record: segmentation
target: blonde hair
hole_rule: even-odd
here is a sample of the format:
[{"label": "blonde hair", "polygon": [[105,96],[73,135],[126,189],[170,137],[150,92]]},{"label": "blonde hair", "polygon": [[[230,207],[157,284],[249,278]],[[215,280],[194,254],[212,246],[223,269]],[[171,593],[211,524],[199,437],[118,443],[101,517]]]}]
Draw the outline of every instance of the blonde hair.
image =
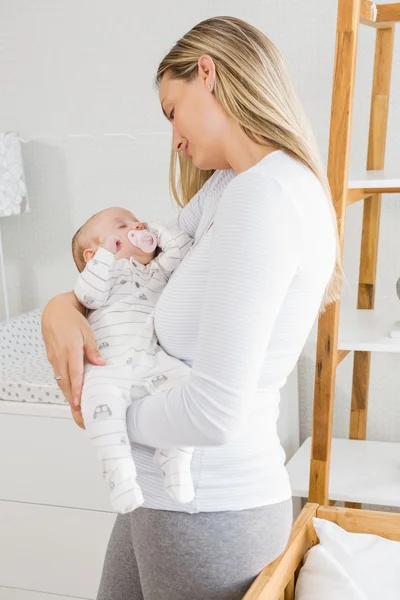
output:
[{"label": "blonde hair", "polygon": [[[161,62],[157,70],[156,83],[158,87],[164,75],[189,82],[198,75],[198,59],[205,53],[215,61],[216,79],[213,93],[228,115],[235,119],[251,140],[262,145],[275,145],[302,163],[314,173],[324,188],[330,207],[336,235],[336,261],[334,271],[325,291],[320,310],[324,311],[327,305],[339,299],[341,291],[342,275],[341,257],[336,214],[334,209],[327,175],[322,163],[314,136],[301,104],[293,88],[287,69],[279,52],[273,43],[259,30],[240,19],[228,16],[207,19],[194,27],[179,40]],[[187,204],[214,172],[199,170],[184,153],[179,152],[179,173],[177,173],[176,152],[172,150],[170,164],[170,187],[177,204],[182,207]]]}]

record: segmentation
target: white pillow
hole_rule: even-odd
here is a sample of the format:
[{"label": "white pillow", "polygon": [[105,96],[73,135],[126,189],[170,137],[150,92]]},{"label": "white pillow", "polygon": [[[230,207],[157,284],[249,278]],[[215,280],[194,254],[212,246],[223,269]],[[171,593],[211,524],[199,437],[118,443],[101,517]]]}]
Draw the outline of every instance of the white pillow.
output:
[{"label": "white pillow", "polygon": [[367,534],[350,533],[333,523],[324,519],[314,518],[313,523],[320,542],[307,553],[305,563],[300,572],[296,588],[295,600],[400,600],[400,542],[392,541],[375,535]]}]

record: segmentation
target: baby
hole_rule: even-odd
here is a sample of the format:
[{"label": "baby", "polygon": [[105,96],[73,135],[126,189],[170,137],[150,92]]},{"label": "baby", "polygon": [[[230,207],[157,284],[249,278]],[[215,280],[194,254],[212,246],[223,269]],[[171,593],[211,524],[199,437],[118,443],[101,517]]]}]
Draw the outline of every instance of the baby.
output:
[{"label": "baby", "polygon": [[[172,231],[155,224],[148,227],[127,210],[115,207],[103,210],[90,218],[75,234],[72,241],[73,257],[80,273],[74,289],[77,298],[89,311],[88,318],[98,346],[106,362],[106,366],[96,366],[86,362],[82,395],[82,413],[86,429],[95,447],[110,489],[112,509],[120,513],[131,512],[143,503],[143,496],[136,479],[136,470],[127,433],[126,412],[132,400],[137,400],[158,390],[166,390],[187,379],[190,368],[182,362],[166,354],[158,345],[154,329],[153,314],[158,299],[169,278],[190,248],[193,240],[181,230]],[[190,470],[193,447],[173,450],[156,450],[154,460],[163,473],[166,492],[175,500],[184,503],[192,501],[195,495]]]}]

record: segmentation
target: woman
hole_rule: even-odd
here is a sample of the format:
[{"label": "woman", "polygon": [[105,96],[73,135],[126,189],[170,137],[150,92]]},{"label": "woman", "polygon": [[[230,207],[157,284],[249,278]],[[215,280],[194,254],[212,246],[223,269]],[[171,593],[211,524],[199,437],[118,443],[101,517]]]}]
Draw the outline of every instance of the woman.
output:
[{"label": "woman", "polygon": [[[291,492],[276,428],[279,406],[279,390],[294,367],[319,311],[339,296],[341,271],[336,221],[327,181],[313,137],[277,49],[259,30],[233,17],[214,17],[199,24],[180,39],[159,65],[157,80],[163,112],[172,125],[171,189],[182,209],[174,223],[194,237],[194,247],[166,286],[155,312],[156,333],[163,349],[192,366],[189,382],[134,403],[128,414],[128,425],[140,483],[147,503],[129,515],[118,516],[108,548],[97,600],[235,600],[241,599],[259,572],[285,549],[292,523]],[[80,397],[84,354],[94,364],[103,364],[82,311],[71,292],[50,301],[43,314],[43,331],[49,358],[78,424],[82,425],[79,408],[72,400]],[[196,446],[191,468],[197,496],[190,506],[177,505],[164,494],[161,478],[152,463],[153,448]],[[180,162],[180,195],[175,180],[177,154]]]}]

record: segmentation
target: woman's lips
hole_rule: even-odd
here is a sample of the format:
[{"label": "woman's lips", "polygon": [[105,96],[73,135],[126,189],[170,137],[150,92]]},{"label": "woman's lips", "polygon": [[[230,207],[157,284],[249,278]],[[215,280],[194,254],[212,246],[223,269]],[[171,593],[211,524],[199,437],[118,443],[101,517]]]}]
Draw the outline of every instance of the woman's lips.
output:
[{"label": "woman's lips", "polygon": [[185,147],[185,151],[188,157],[189,156],[190,158],[189,149],[188,151],[189,145],[189,143],[187,143]]}]

